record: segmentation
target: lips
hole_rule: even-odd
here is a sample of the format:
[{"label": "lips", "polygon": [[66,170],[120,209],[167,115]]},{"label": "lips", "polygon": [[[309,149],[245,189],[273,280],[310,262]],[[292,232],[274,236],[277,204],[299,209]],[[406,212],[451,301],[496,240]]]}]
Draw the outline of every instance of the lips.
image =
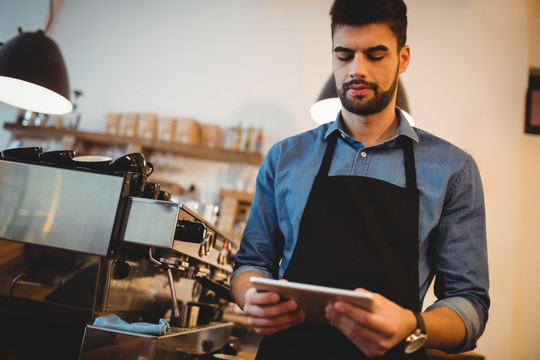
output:
[{"label": "lips", "polygon": [[366,86],[351,86],[348,90],[352,95],[357,96],[362,96],[367,94],[367,93],[372,89]]},{"label": "lips", "polygon": [[344,84],[344,90],[350,93],[351,95],[356,96],[362,96],[366,95],[369,91],[373,89],[373,87],[368,84],[364,83],[354,83],[350,82],[352,83]]}]

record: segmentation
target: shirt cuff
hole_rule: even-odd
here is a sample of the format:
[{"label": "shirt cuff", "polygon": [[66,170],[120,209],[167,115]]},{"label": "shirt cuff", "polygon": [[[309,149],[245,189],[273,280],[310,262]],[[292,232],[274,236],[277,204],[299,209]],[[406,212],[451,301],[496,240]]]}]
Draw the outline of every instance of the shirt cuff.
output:
[{"label": "shirt cuff", "polygon": [[458,297],[453,297],[449,298],[443,299],[437,301],[426,309],[427,312],[437,307],[446,307],[455,311],[462,320],[466,329],[466,335],[462,343],[455,347],[448,349],[444,349],[445,352],[450,353],[457,353],[471,350],[475,348],[477,339],[479,338],[483,331],[478,314],[473,305],[469,301],[464,298]]},{"label": "shirt cuff", "polygon": [[[248,265],[244,265],[233,271],[230,278],[230,282],[231,286],[236,277],[241,274],[247,272],[255,272],[266,278],[272,279],[273,278],[271,274],[266,268],[262,267],[252,266]],[[231,287],[231,296],[234,298],[232,294],[232,285]]]}]

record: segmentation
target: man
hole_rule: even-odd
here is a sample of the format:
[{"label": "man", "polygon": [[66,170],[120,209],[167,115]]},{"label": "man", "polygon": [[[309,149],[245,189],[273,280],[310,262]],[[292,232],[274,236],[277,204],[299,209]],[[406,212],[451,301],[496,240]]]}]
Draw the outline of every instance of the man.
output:
[{"label": "man", "polygon": [[[457,352],[473,349],[485,326],[489,305],[484,198],[479,172],[473,159],[455,146],[424,131],[411,127],[395,105],[397,78],[408,68],[411,49],[406,45],[407,7],[402,0],[336,0],[331,9],[333,70],[343,108],[335,122],[284,140],[272,147],[259,170],[255,197],[231,279],[233,296],[257,333],[264,335],[257,355],[257,359],[358,359],[370,357],[425,359],[425,350],[415,351],[421,346]],[[284,301],[274,292],[257,292],[248,280],[252,275],[371,292],[376,300],[373,312],[339,301],[325,308],[329,326],[304,322],[305,314],[294,301]],[[438,300],[421,314],[422,302],[433,277]]]}]

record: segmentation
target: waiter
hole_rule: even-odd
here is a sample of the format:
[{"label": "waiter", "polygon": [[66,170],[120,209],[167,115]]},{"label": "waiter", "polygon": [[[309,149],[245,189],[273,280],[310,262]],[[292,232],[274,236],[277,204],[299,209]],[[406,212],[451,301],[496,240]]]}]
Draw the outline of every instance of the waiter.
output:
[{"label": "waiter", "polygon": [[[395,104],[398,78],[409,66],[410,48],[406,44],[407,10],[403,0],[336,0],[331,8],[332,52],[334,76],[343,108],[333,122],[282,141],[271,147],[259,171],[255,196],[231,280],[233,296],[258,334],[264,335],[256,359],[358,359],[380,356],[387,359],[424,359],[426,347],[456,352],[473,349],[485,326],[489,305],[484,197],[479,171],[473,159],[455,146],[427,132],[411,127]],[[257,292],[248,280],[252,276],[287,279],[291,281],[349,289],[363,289],[374,294],[375,304],[373,312],[340,301],[326,307],[327,326],[305,322],[305,314],[294,301],[282,299],[274,292]],[[437,301],[421,313],[424,296],[434,277]]]}]

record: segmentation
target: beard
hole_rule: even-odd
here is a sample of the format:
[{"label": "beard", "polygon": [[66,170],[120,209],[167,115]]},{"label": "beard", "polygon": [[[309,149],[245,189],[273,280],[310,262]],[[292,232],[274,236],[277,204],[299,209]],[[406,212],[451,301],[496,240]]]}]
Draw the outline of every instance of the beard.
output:
[{"label": "beard", "polygon": [[[350,112],[362,116],[366,116],[376,114],[386,108],[394,96],[398,82],[399,69],[398,67],[393,82],[388,90],[381,90],[377,84],[373,82],[368,82],[364,80],[354,80],[344,83],[341,88],[337,91],[343,107]],[[347,90],[354,85],[363,85],[373,90],[373,96],[371,99],[367,99],[363,96],[356,96],[351,99],[347,97]]]}]

